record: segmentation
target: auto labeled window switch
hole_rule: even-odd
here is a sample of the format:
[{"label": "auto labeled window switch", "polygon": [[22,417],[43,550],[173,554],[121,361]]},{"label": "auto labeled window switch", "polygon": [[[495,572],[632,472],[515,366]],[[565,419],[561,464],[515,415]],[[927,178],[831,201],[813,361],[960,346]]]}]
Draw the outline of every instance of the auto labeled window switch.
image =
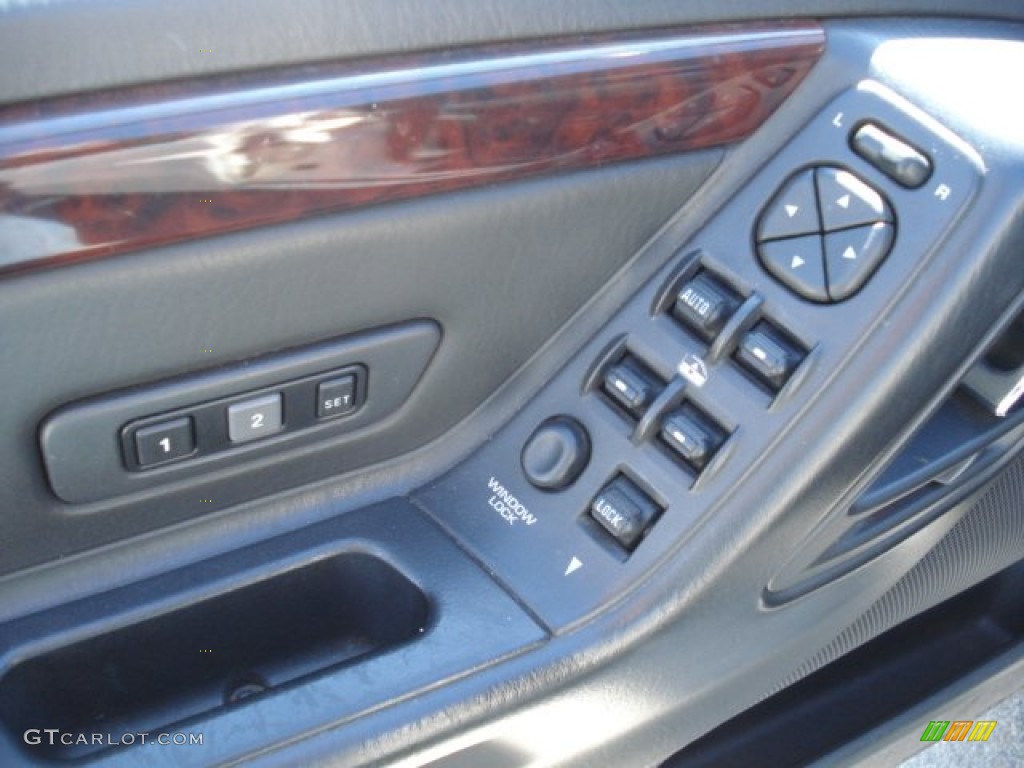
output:
[{"label": "auto labeled window switch", "polygon": [[350,413],[356,409],[356,374],[346,374],[320,383],[317,387],[317,406],[316,411],[317,419],[329,419]]},{"label": "auto labeled window switch", "polygon": [[655,399],[661,390],[662,385],[658,377],[635,358],[627,357],[612,366],[605,372],[602,382],[602,389],[610,398],[634,417],[639,418]]},{"label": "auto labeled window switch", "polygon": [[134,433],[134,440],[138,466],[145,468],[187,457],[195,452],[196,445],[191,417],[183,417],[141,428]]},{"label": "auto labeled window switch", "polygon": [[682,286],[672,307],[672,315],[706,341],[712,341],[718,334],[741,303],[741,297],[706,272],[698,275]]},{"label": "auto labeled window switch", "polygon": [[737,362],[760,381],[776,391],[781,389],[805,356],[804,351],[794,342],[788,339],[782,332],[765,322],[761,322],[743,336],[735,355]]},{"label": "auto labeled window switch", "polygon": [[632,551],[646,532],[661,513],[659,505],[634,483],[624,476],[620,475],[602,489],[591,503],[589,514],[598,523],[627,551]]}]

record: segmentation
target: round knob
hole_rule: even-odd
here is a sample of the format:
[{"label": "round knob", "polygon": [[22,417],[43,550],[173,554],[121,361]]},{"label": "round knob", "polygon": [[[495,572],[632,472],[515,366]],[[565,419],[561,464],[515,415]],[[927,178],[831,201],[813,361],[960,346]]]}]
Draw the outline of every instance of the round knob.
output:
[{"label": "round knob", "polygon": [[526,442],[521,455],[521,466],[528,480],[536,487],[543,490],[558,490],[566,487],[576,480],[588,463],[590,456],[590,438],[584,427],[578,421],[566,416],[556,416],[542,423]]}]

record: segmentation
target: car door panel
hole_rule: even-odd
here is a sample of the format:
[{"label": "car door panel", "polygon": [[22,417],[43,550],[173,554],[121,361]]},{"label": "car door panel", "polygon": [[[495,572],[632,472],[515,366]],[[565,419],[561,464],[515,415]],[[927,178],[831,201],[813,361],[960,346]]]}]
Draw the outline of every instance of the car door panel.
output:
[{"label": "car door panel", "polygon": [[[1024,55],[1017,8],[1005,4],[807,3],[574,7],[445,3],[439,11],[393,3],[327,10],[304,3],[266,9],[251,37],[210,38],[189,5],[94,3],[13,11],[0,30],[37,69],[25,82],[3,78],[0,140],[8,271],[0,276],[3,365],[0,621],[0,747],[5,763],[45,764],[77,755],[96,765],[170,764],[631,765],[749,762],[764,728],[794,729],[802,705],[855,713],[862,730],[892,728],[957,684],[1002,693],[1024,647],[1011,607],[1019,597],[1021,407],[1011,391],[1020,372],[1022,163],[1015,104],[1001,81]],[[296,437],[292,383],[364,370],[366,421],[317,422]],[[70,34],[61,19],[107,36],[164,19],[163,34],[129,69],[114,47],[90,58],[75,43],[63,63],[42,60],[26,41],[55,43]],[[140,426],[190,419],[201,443],[204,407],[218,433],[215,451],[148,469],[132,444]],[[898,662],[920,670],[960,642],[967,663],[873,709],[843,695]],[[28,743],[25,732],[48,727],[67,732],[203,731],[203,747]],[[801,748],[772,742],[779,764],[870,756],[868,747],[823,716],[819,737]],[[283,432],[245,444],[232,433],[227,408],[283,391]],[[97,470],[79,472],[80,495],[54,481],[54,464],[76,468],[75,448],[98,454],[127,480],[94,483]],[[54,427],[63,416],[122,403],[92,441]],[[430,329],[431,344],[374,358],[366,349],[403,329]],[[879,636],[901,623],[936,635],[914,656]],[[71,240],[43,241],[11,217],[71,227]],[[209,159],[220,141],[253,174],[233,177]],[[865,124],[880,132],[888,149],[872,154],[856,137]],[[97,194],[104,165],[118,168],[115,194]],[[411,146],[412,164],[370,163]],[[448,76],[426,102],[415,94],[440,73]],[[140,95],[157,122],[132,122]],[[496,72],[524,77],[525,87],[485,80]],[[868,202],[869,218],[843,218],[851,203]],[[333,344],[354,352],[303,364]],[[461,73],[471,73],[471,108],[463,109]],[[374,412],[375,392],[395,391],[394,403]],[[850,239],[868,229],[887,232],[884,242]],[[413,145],[394,145],[409,114]],[[109,142],[141,127],[140,144]],[[105,674],[70,674],[74,659]],[[167,56],[186,39],[195,57]]]}]

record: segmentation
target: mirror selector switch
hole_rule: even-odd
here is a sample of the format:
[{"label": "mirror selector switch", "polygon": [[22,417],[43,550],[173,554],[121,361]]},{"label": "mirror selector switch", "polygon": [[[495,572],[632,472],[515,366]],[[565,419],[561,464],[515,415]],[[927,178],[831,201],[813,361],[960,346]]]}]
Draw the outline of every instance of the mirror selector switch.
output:
[{"label": "mirror selector switch", "polygon": [[606,395],[635,418],[641,417],[663,388],[659,379],[635,358],[626,357],[606,370],[602,382],[602,388]]},{"label": "mirror selector switch", "polygon": [[880,171],[902,186],[913,189],[920,187],[928,180],[932,172],[931,162],[928,157],[906,142],[874,123],[866,123],[858,128],[851,136],[850,141],[851,149]]},{"label": "mirror selector switch", "polygon": [[566,416],[557,416],[542,423],[526,442],[521,455],[521,465],[524,473],[531,484],[542,490],[550,491],[563,489],[574,483],[586,467],[590,457],[590,440],[586,429],[576,420]]},{"label": "mirror selector switch", "polygon": [[660,431],[661,440],[677,455],[698,472],[703,469],[726,439],[726,433],[711,419],[691,405],[687,403],[666,418]]},{"label": "mirror selector switch", "polygon": [[718,334],[741,303],[740,297],[709,274],[705,272],[699,274],[681,287],[672,308],[672,315],[706,341],[712,341]]},{"label": "mirror selector switch", "polygon": [[620,475],[603,488],[591,503],[589,515],[598,523],[627,551],[633,551],[643,536],[661,513],[661,507],[633,482],[624,476]]},{"label": "mirror selector switch", "polygon": [[774,391],[780,390],[806,355],[797,344],[786,337],[782,332],[765,322],[761,322],[743,336],[735,354],[737,362],[757,379]]}]

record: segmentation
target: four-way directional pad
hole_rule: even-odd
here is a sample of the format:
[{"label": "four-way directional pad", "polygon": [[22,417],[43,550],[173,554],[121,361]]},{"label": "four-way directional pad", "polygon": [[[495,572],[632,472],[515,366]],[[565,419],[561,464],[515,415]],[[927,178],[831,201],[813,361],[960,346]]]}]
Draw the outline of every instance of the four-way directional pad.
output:
[{"label": "four-way directional pad", "polygon": [[892,209],[881,193],[853,173],[838,167],[822,166],[798,172],[785,181],[759,218],[755,238],[761,262],[770,273],[799,295],[816,302],[835,302],[844,300],[858,291],[888,254],[894,240],[895,222]]}]

